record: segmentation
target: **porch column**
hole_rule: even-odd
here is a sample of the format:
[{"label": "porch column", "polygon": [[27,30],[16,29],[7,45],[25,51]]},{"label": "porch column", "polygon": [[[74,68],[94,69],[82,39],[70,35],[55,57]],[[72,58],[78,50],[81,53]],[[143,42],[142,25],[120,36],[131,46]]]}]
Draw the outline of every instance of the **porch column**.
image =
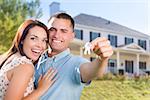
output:
[{"label": "porch column", "polygon": [[137,54],[136,53],[137,59],[136,62],[137,60],[136,65],[136,74],[139,75],[139,54]]},{"label": "porch column", "polygon": [[81,45],[80,50],[80,56],[83,56],[83,49]]},{"label": "porch column", "polygon": [[116,54],[117,54],[117,70],[116,68],[118,74],[118,70],[120,66],[120,52],[118,50]]},{"label": "porch column", "polygon": [[147,63],[146,68],[146,70],[150,71],[150,55],[148,53],[148,58],[146,62]]}]

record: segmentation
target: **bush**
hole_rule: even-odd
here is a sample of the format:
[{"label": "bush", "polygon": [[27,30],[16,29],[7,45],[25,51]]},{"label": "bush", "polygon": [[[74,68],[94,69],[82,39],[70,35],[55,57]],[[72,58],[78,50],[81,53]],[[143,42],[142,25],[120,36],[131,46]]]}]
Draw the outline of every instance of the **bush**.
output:
[{"label": "bush", "polygon": [[114,75],[111,73],[106,73],[106,75],[105,73],[103,77],[98,77],[97,80],[114,80],[115,79],[115,75]]},{"label": "bush", "polygon": [[122,75],[116,74],[116,75],[110,72],[110,73],[103,74],[105,75],[102,77],[95,78],[98,80],[111,80],[122,81],[131,80],[137,82],[143,81],[148,82],[150,82],[150,76],[146,75],[137,75],[139,76],[135,75],[137,76],[133,75],[126,75],[128,74]]}]

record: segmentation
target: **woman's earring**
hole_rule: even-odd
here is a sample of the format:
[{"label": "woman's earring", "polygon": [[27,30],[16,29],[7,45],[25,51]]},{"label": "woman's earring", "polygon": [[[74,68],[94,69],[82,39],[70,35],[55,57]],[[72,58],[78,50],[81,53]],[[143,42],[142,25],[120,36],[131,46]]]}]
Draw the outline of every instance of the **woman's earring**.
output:
[{"label": "woman's earring", "polygon": [[50,46],[48,44],[48,54],[51,54],[52,50]]}]

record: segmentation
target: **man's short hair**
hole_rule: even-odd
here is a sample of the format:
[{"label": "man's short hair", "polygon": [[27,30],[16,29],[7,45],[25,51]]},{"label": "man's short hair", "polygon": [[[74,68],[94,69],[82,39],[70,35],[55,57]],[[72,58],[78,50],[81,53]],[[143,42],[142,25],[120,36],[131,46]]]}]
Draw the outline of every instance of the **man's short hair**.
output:
[{"label": "man's short hair", "polygon": [[52,15],[48,21],[49,22],[52,18],[65,19],[70,20],[71,24],[71,25],[74,31],[74,25],[75,27],[74,22],[74,20],[69,14],[65,13],[57,13],[53,15]]}]

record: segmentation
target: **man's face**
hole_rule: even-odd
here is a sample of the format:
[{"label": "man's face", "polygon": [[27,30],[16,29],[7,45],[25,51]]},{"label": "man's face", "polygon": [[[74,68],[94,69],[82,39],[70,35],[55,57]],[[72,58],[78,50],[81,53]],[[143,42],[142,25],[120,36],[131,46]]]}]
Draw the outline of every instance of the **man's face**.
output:
[{"label": "man's face", "polygon": [[50,28],[49,31],[49,43],[53,51],[59,53],[67,49],[69,45],[69,44],[74,37],[73,28],[72,28],[70,20],[59,18],[61,19],[56,18],[52,18],[54,19],[51,19],[51,21],[49,21]]}]

